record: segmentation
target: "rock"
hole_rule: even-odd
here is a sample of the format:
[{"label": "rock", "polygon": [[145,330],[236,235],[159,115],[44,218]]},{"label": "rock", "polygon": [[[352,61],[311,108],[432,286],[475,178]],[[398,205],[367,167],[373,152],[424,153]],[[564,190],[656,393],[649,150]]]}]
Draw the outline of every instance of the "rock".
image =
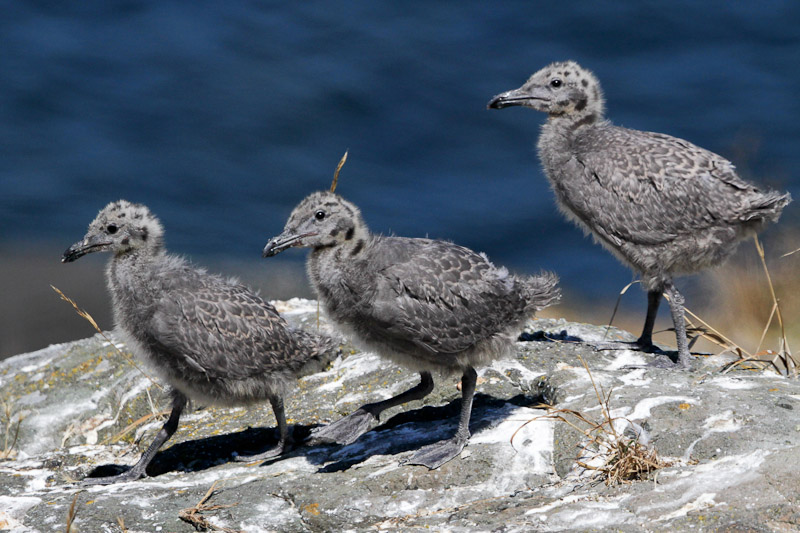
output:
[{"label": "rock", "polygon": [[[555,320],[530,321],[516,356],[481,370],[471,426],[473,436],[461,456],[437,470],[398,464],[421,446],[453,434],[460,396],[455,377],[439,377],[434,393],[423,401],[392,409],[374,429],[349,446],[300,447],[285,458],[265,464],[234,463],[232,454],[254,452],[278,440],[270,408],[200,408],[183,418],[178,432],[149,466],[149,478],[119,485],[81,489],[72,483],[98,467],[132,464],[162,422],[152,416],[167,407],[157,386],[129,361],[129,357],[99,336],[4,360],[0,365],[0,384],[11,420],[9,441],[0,435],[0,494],[0,528],[31,532],[63,530],[76,493],[76,531],[120,531],[119,518],[129,531],[195,531],[194,526],[179,519],[179,511],[196,506],[216,481],[216,490],[206,504],[214,508],[199,513],[217,527],[251,532],[412,530],[509,532],[613,529],[620,531],[788,531],[800,522],[800,384],[766,371],[718,372],[730,358],[714,356],[696,358],[694,372],[625,367],[648,362],[651,356],[628,351],[598,352],[576,340],[599,340],[607,328]],[[299,440],[317,425],[339,418],[362,404],[397,392],[416,382],[416,375],[368,354],[349,349],[327,371],[303,379],[286,401],[286,412]],[[565,422],[548,418],[543,402],[601,421],[598,399],[582,360],[586,362],[601,395],[608,395],[617,433],[637,434],[673,465],[653,472],[646,480],[608,487],[575,464],[585,437]],[[292,323],[316,328],[316,302],[294,300],[277,305]],[[611,338],[633,339],[628,333],[611,329]],[[20,416],[18,439],[12,439]]]}]

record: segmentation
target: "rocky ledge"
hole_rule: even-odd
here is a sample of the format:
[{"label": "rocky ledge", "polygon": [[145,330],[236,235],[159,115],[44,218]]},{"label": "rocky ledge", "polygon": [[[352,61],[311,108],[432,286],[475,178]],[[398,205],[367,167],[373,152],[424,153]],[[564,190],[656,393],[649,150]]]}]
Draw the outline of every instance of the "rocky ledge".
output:
[{"label": "rocky ledge", "polygon": [[[731,359],[724,356],[698,357],[691,372],[634,367],[649,362],[650,355],[629,351],[596,351],[584,342],[602,339],[606,328],[554,320],[531,320],[514,357],[481,369],[471,427],[473,437],[461,456],[435,471],[400,464],[419,447],[451,435],[455,427],[460,395],[454,377],[441,377],[432,396],[388,412],[379,425],[349,446],[300,447],[286,457],[263,464],[235,463],[234,454],[261,451],[277,440],[270,408],[217,408],[200,406],[182,420],[178,433],[153,460],[146,479],[105,487],[82,488],[74,483],[88,474],[110,474],[133,462],[161,425],[166,402],[158,386],[133,364],[123,345],[113,345],[100,336],[11,358],[0,363],[3,428],[0,447],[0,528],[26,532],[63,531],[114,532],[267,531],[601,531],[795,531],[800,519],[800,429],[800,383],[767,371],[744,370],[720,371]],[[339,418],[364,403],[387,397],[415,384],[417,376],[368,354],[349,349],[326,371],[303,379],[287,400],[285,409],[299,441],[315,426]],[[605,438],[633,438],[655,453],[665,466],[643,476],[643,480],[607,485],[591,467],[616,461],[573,426],[583,427],[573,412],[600,423],[605,413],[591,380],[606,400],[613,426],[605,425]],[[289,320],[308,328],[316,327],[316,302],[294,300],[278,304]],[[610,338],[632,339],[628,333],[612,329]]]}]

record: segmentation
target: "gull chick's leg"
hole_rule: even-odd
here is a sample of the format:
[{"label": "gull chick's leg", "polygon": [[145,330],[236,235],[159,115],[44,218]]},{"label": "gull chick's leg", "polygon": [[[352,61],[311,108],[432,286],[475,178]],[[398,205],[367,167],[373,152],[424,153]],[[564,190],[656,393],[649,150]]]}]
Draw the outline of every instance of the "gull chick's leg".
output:
[{"label": "gull chick's leg", "polygon": [[676,334],[676,340],[678,351],[678,359],[675,364],[684,368],[689,368],[691,357],[688,346],[685,317],[685,300],[683,296],[674,285],[671,281],[666,289],[669,297],[669,301],[671,312]]},{"label": "gull chick's leg", "polygon": [[665,287],[665,291],[669,299],[669,303],[676,336],[676,341],[678,352],[676,361],[666,356],[660,356],[647,366],[659,368],[673,368],[677,367],[687,369],[690,367],[691,357],[688,346],[688,341],[686,332],[684,298],[671,281]]},{"label": "gull chick's leg", "polygon": [[236,456],[235,461],[248,462],[261,461],[279,456],[290,451],[293,447],[293,439],[289,434],[289,430],[286,421],[283,399],[278,396],[271,396],[270,400],[277,423],[279,434],[279,441],[276,445],[261,453],[255,455],[245,456]]},{"label": "gull chick's leg", "polygon": [[469,367],[462,376],[462,402],[458,428],[454,437],[423,447],[408,460],[405,464],[422,465],[431,469],[435,469],[456,457],[462,451],[470,436],[469,425],[473,400],[477,379],[477,373],[473,368]]},{"label": "gull chick's leg", "polygon": [[168,419],[158,433],[153,441],[134,466],[127,471],[115,476],[92,478],[84,478],[80,485],[105,485],[120,482],[133,481],[146,476],[145,470],[154,457],[160,447],[174,434],[177,429],[181,414],[187,403],[187,398],[179,392],[174,391],[172,401],[172,409]]},{"label": "gull chick's leg", "polygon": [[662,289],[655,290],[648,291],[647,297],[648,303],[646,318],[642,333],[636,343],[641,348],[653,348],[652,335],[662,295]]},{"label": "gull chick's leg", "polygon": [[652,343],[652,337],[653,330],[659,307],[662,294],[662,289],[647,291],[648,304],[647,311],[644,327],[640,336],[635,342],[627,342],[615,341],[595,343],[594,347],[599,350],[629,349],[651,353],[661,353],[662,351]]},{"label": "gull chick's leg", "polygon": [[407,402],[424,398],[433,390],[433,380],[430,372],[424,371],[420,373],[421,380],[418,385],[394,397],[382,401],[369,404],[363,406],[351,414],[335,422],[323,427],[314,429],[309,438],[309,444],[337,443],[344,445],[352,443],[361,435],[366,432],[373,421],[378,421],[381,413],[387,409]]}]

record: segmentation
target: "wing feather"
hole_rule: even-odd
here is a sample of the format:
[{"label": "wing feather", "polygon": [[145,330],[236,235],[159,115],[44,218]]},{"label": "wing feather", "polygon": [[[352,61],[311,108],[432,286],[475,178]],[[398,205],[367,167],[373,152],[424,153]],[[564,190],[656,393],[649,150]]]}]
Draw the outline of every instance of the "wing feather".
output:
[{"label": "wing feather", "polygon": [[383,258],[382,264],[376,270],[376,291],[369,304],[361,310],[369,315],[364,323],[371,326],[375,335],[413,344],[430,353],[456,353],[470,348],[478,342],[503,330],[508,321],[519,314],[526,304],[515,286],[516,278],[510,277],[505,269],[497,269],[485,257],[466,248],[442,241],[389,237],[375,247],[375,255]]},{"label": "wing feather", "polygon": [[187,371],[201,372],[209,378],[243,379],[290,366],[292,356],[299,356],[303,348],[274,307],[241,285],[235,284],[214,276],[191,276],[179,286],[168,289],[156,305],[149,324],[149,335],[159,348],[185,361]]},{"label": "wing feather", "polygon": [[575,181],[556,186],[571,211],[591,229],[618,245],[624,242],[647,245],[666,243],[683,234],[694,234],[721,224],[741,221],[761,200],[762,195],[756,188],[739,177],[731,163],[718,155],[680,139],[663,134],[644,132],[609,126],[584,139],[567,164],[566,175],[575,176]]}]

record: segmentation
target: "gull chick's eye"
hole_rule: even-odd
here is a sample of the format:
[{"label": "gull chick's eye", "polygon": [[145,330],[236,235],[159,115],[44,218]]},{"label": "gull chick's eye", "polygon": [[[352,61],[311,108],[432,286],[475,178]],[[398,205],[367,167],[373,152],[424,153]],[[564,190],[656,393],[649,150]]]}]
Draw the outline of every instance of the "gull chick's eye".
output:
[{"label": "gull chick's eye", "polygon": [[320,210],[317,210],[314,216],[318,220],[322,220],[325,218],[326,214],[324,211]]},{"label": "gull chick's eye", "polygon": [[557,88],[561,87],[563,83],[561,79],[557,78],[553,78],[550,83],[551,87],[556,88]]},{"label": "gull chick's eye", "polygon": [[115,224],[109,224],[106,229],[109,234],[113,234],[117,232],[118,228]]}]

